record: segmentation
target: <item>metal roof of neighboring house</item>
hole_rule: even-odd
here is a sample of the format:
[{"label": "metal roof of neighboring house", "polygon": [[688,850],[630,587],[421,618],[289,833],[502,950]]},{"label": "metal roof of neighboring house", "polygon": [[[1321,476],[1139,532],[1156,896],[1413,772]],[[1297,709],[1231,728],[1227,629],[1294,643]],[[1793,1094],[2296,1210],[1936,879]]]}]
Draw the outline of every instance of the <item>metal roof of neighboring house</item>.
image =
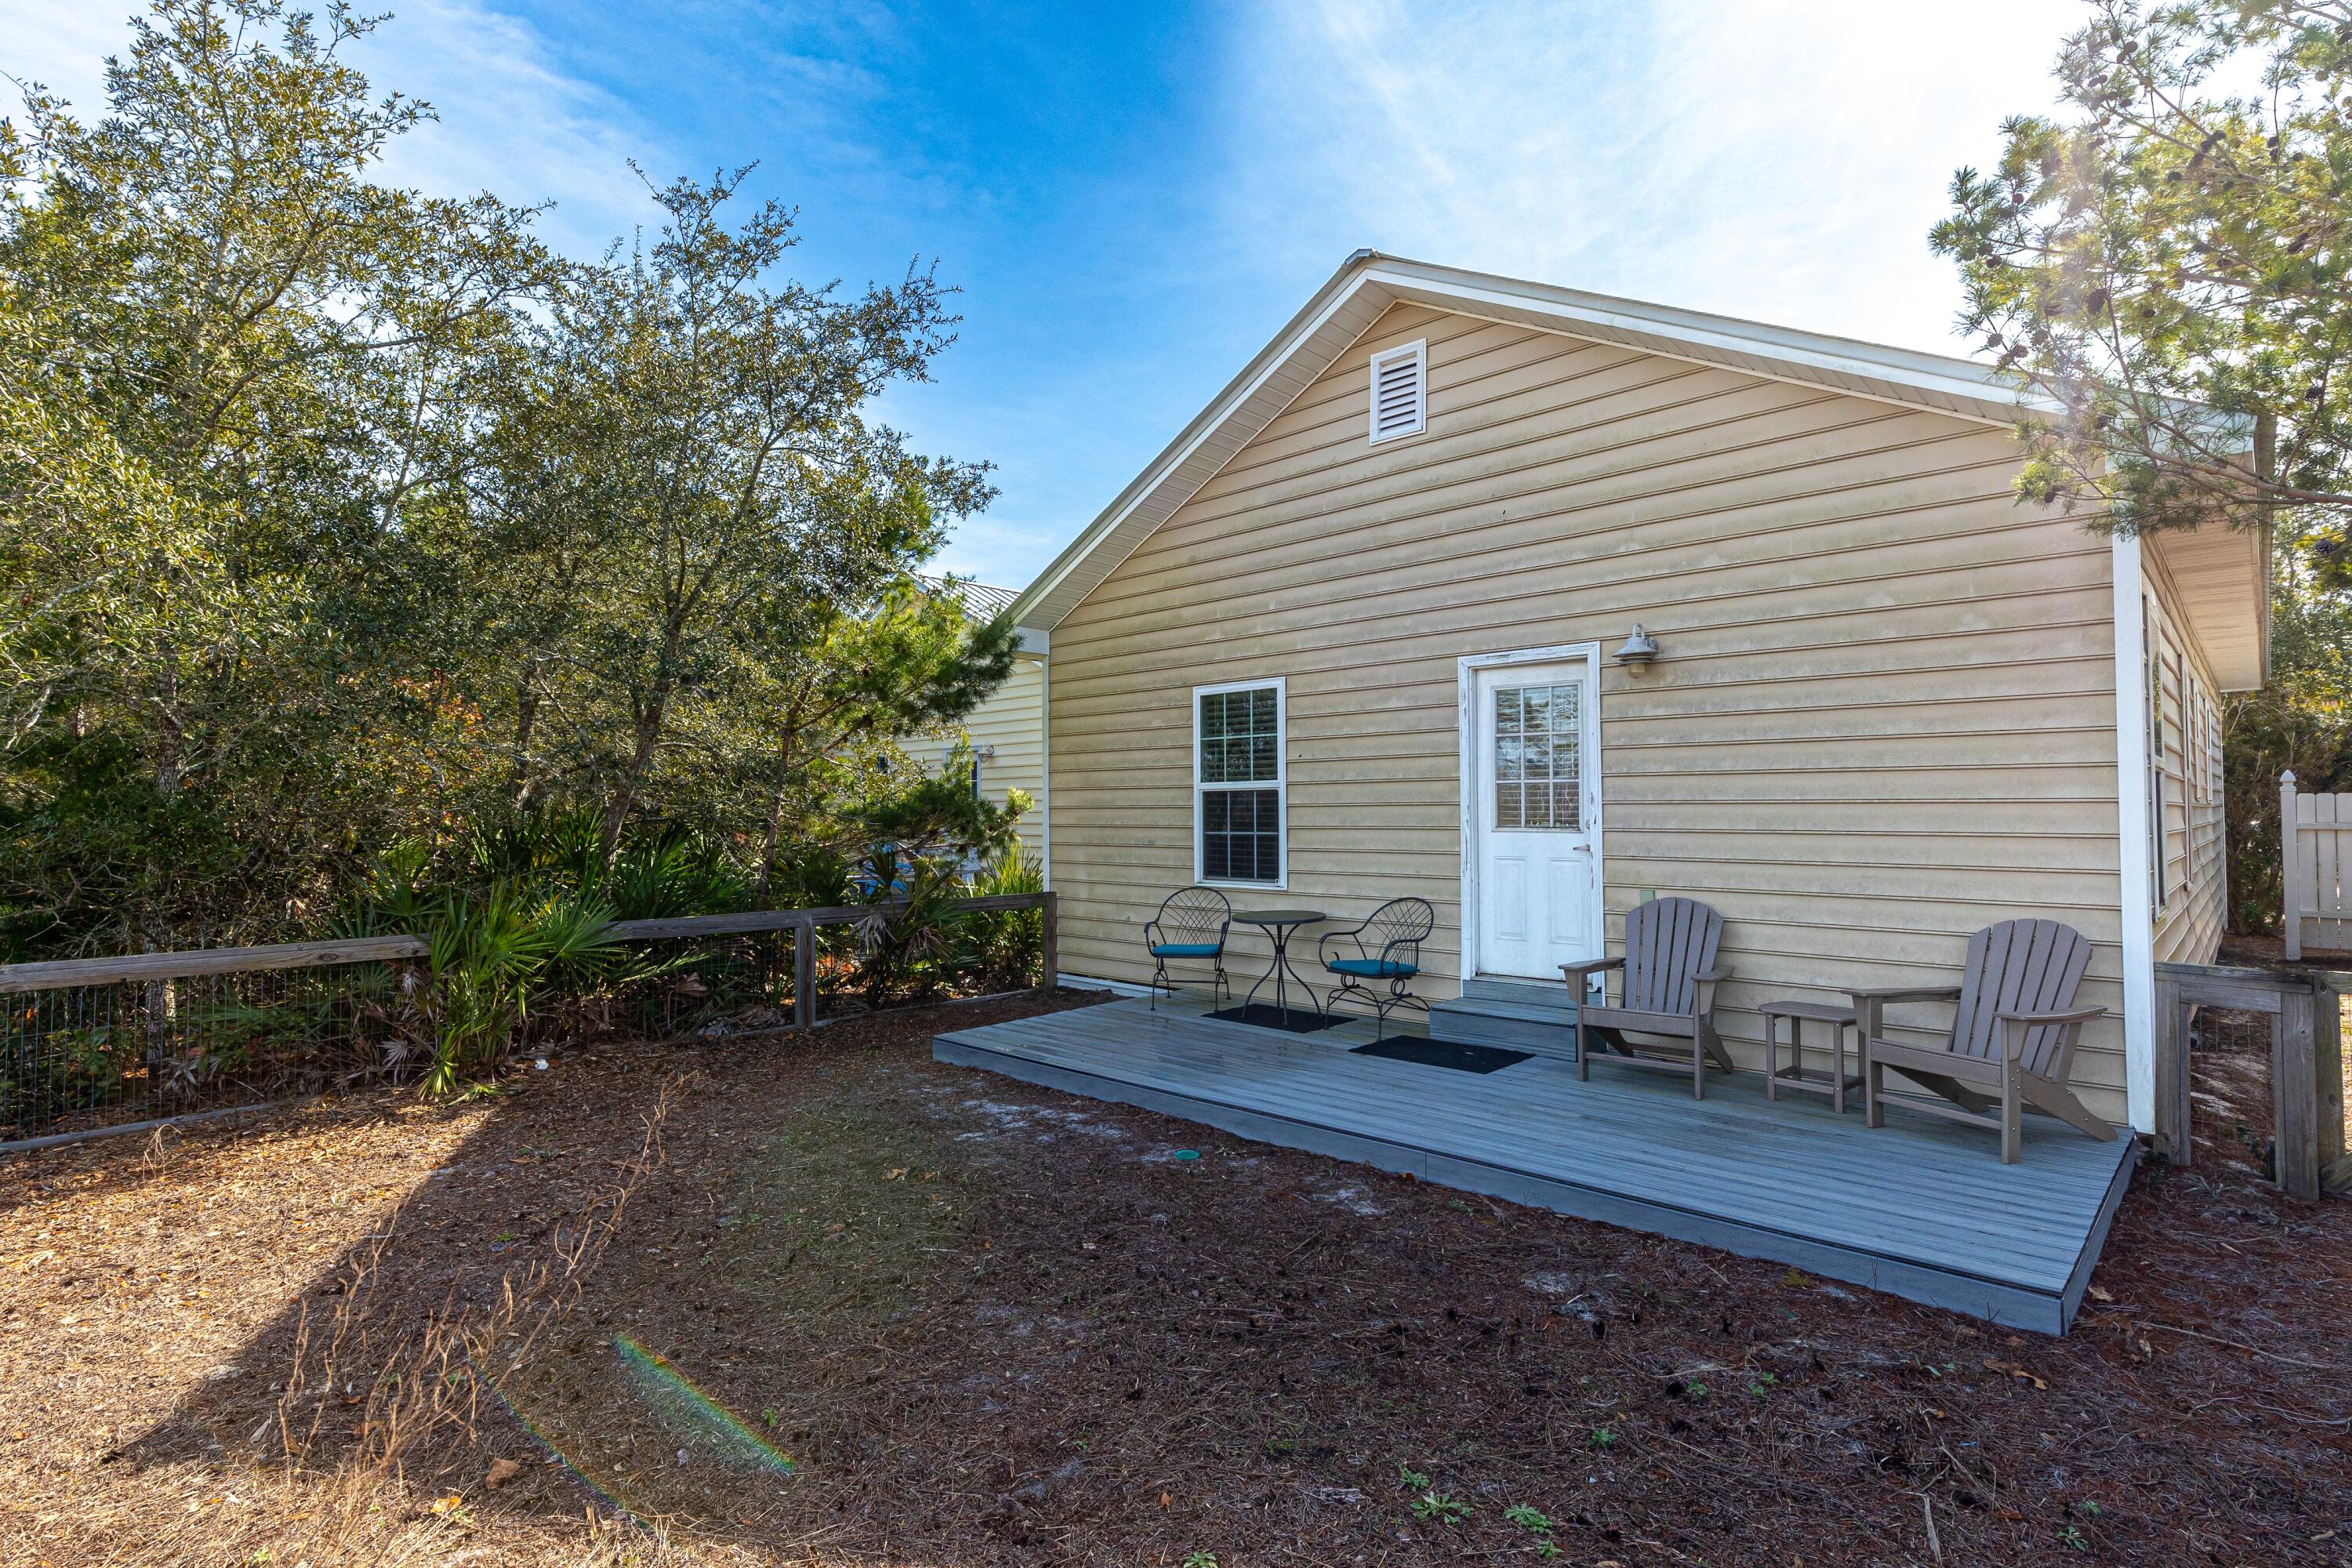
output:
[{"label": "metal roof of neighboring house", "polygon": [[970,616],[982,620],[993,619],[1010,610],[1021,596],[1021,590],[979,583],[975,581],[926,574],[917,574],[917,580],[931,592],[951,592]]},{"label": "metal roof of neighboring house", "polygon": [[1982,363],[1394,258],[1364,249],[1354,254],[1231,383],[1020,595],[1014,609],[1019,625],[1047,632],[1395,303],[1406,302],[1639,348],[1648,352],[2008,426],[2032,403],[2019,388]]}]

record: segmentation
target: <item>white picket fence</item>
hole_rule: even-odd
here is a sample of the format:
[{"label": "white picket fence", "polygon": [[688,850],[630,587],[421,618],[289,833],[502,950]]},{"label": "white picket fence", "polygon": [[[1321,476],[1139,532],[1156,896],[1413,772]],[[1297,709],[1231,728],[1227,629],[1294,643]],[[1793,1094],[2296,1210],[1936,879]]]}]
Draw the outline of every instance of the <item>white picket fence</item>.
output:
[{"label": "white picket fence", "polygon": [[2352,951],[2352,794],[2298,794],[2292,771],[2281,775],[2281,828],[2284,895],[2283,926],[2286,958],[2299,961],[2305,946],[2326,951]]}]

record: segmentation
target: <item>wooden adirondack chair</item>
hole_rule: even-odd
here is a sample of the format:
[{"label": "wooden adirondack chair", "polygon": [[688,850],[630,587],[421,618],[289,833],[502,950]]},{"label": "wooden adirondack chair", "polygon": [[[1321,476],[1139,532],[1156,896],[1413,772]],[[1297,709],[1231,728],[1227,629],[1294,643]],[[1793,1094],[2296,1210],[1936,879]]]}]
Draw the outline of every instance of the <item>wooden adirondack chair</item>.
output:
[{"label": "wooden adirondack chair", "polygon": [[[1706,904],[1675,896],[1637,905],[1627,916],[1624,955],[1562,965],[1562,975],[1578,998],[1577,1037],[1579,1078],[1589,1080],[1594,1041],[1604,1043],[1629,1065],[1691,1074],[1695,1097],[1704,1099],[1706,1068],[1710,1061],[1727,1072],[1735,1068],[1717,1032],[1712,1017],[1715,989],[1730,973],[1716,965],[1724,917]],[[1622,969],[1619,1006],[1594,1005],[1582,1001],[1589,976],[1610,969]],[[1685,1044],[1627,1040],[1627,1033]]]},{"label": "wooden adirondack chair", "polygon": [[[2105,1142],[2116,1139],[2116,1130],[2085,1109],[2068,1088],[2072,1058],[2082,1026],[2104,1010],[2073,1005],[2091,953],[2088,940],[2068,925],[2042,920],[2018,920],[1986,927],[1969,940],[1961,983],[1955,986],[1859,990],[1853,993],[1863,1043],[1867,1125],[1884,1126],[1885,1073],[1891,1068],[1952,1104],[1905,1097],[1911,1110],[2000,1131],[2002,1163],[2020,1159],[2021,1110],[2029,1104]],[[1883,1011],[1887,1003],[1933,1000],[1958,1004],[1950,1037],[1941,1047],[1899,1043],[1885,1039]]]}]

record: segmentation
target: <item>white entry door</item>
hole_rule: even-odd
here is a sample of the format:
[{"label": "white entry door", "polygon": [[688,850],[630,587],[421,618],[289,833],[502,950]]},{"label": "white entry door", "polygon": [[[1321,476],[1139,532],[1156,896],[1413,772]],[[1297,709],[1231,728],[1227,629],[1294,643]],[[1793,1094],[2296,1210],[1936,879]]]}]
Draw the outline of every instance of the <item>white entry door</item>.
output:
[{"label": "white entry door", "polygon": [[1483,974],[1558,980],[1560,963],[1600,956],[1601,927],[1595,811],[1598,790],[1598,703],[1593,661],[1581,658],[1556,662],[1496,665],[1474,668],[1474,790],[1475,932],[1475,972]]}]

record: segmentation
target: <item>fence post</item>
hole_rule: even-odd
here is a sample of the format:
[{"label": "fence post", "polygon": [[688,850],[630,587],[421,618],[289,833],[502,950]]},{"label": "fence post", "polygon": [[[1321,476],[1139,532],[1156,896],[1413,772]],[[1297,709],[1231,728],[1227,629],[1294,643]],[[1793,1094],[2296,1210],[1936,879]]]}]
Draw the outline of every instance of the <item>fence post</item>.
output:
[{"label": "fence post", "polygon": [[2281,818],[2280,839],[2284,954],[2289,961],[2300,961],[2302,953],[2302,912],[2307,900],[2302,883],[2297,830],[2297,809],[2294,774],[2289,770],[2282,773],[2280,783]]},{"label": "fence post", "polygon": [[[2336,1005],[2333,991],[2308,984],[2281,992],[2282,1009],[2274,1025],[2273,1067],[2276,1174],[2281,1188],[2291,1197],[2308,1200],[2321,1197],[2321,1173],[2332,1157],[2327,1149],[2342,1141],[2340,1067],[2326,1085],[2321,1081],[2322,1057],[2336,1054],[2321,1051],[2320,997],[2324,994],[2330,1008]],[[2331,1108],[2336,1120],[2334,1140],[2326,1138],[2326,1121]]]},{"label": "fence post", "polygon": [[1057,893],[1048,890],[1043,895],[1042,927],[1043,968],[1042,989],[1052,990],[1058,985],[1058,945]]},{"label": "fence post", "polygon": [[2184,1169],[2191,1163],[2193,1150],[2189,1100],[2190,1067],[2186,1008],[2179,981],[2158,977],[2155,988],[2154,1029],[2155,1051],[2154,1149],[2172,1165]]},{"label": "fence post", "polygon": [[2341,1192],[2346,1152],[2342,1023],[2343,996],[2331,984],[2321,983],[2315,984],[2315,1058],[2318,1183],[2325,1192],[2333,1178]]},{"label": "fence post", "polygon": [[174,980],[167,977],[149,982],[145,988],[144,1004],[145,1061],[154,1078],[160,1079],[164,1063],[178,1051],[177,995]]},{"label": "fence post", "polygon": [[813,1028],[814,1002],[814,921],[804,918],[794,924],[794,1026],[803,1031]]},{"label": "fence post", "polygon": [[2273,1073],[2274,1145],[2278,1184],[2290,1196],[2305,1199],[2321,1198],[2331,1167],[2344,1157],[2341,1000],[2331,985],[2316,981],[2301,989],[2284,992],[2273,1036]]}]

